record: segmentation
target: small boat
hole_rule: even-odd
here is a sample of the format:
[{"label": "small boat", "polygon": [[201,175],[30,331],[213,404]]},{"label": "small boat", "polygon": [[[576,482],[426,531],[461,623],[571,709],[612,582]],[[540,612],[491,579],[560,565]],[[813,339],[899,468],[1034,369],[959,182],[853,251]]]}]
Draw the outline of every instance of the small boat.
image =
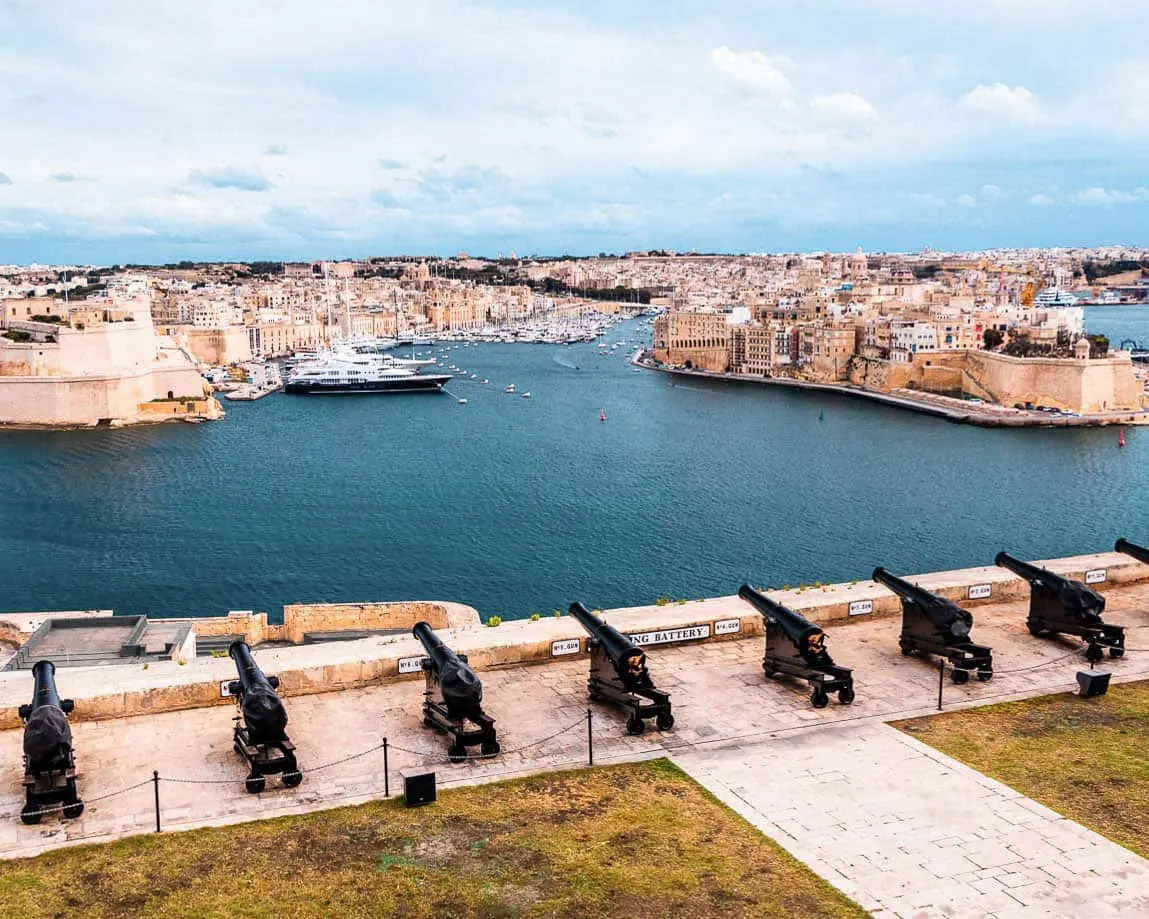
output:
[{"label": "small boat", "polygon": [[522,393],[522,398],[528,399],[531,398],[531,394],[529,391],[527,392]]},{"label": "small boat", "polygon": [[477,378],[477,374],[472,373],[470,377],[470,379],[474,380],[475,379]]},{"label": "small boat", "polygon": [[457,400],[457,404],[462,405],[466,405],[469,401],[465,398],[460,398],[458,399]]},{"label": "small boat", "polygon": [[481,384],[488,384],[489,380],[485,378],[481,380]]},{"label": "small boat", "polygon": [[505,393],[515,393],[515,384],[512,383],[505,387]]}]

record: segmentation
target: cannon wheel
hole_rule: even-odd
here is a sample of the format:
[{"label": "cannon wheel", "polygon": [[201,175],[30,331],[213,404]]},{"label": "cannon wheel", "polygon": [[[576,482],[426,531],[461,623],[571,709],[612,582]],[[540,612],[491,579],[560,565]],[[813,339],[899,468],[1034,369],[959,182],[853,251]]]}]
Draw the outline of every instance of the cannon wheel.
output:
[{"label": "cannon wheel", "polygon": [[295,771],[283,773],[282,780],[284,786],[290,788],[298,786],[303,781],[303,775],[301,771]]},{"label": "cannon wheel", "polygon": [[909,656],[912,652],[912,647],[905,642],[899,642],[899,645],[902,656]]},{"label": "cannon wheel", "polygon": [[841,704],[848,705],[856,699],[855,692],[852,687],[843,687],[838,693],[838,699]]},{"label": "cannon wheel", "polygon": [[62,813],[65,818],[72,819],[80,818],[84,810],[84,802],[77,800],[63,806]]},{"label": "cannon wheel", "polygon": [[1026,621],[1027,628],[1031,636],[1037,637],[1043,634],[1044,630],[1032,621]]},{"label": "cannon wheel", "polygon": [[448,758],[451,763],[458,763],[464,761],[467,757],[467,751],[465,745],[456,740],[448,749]]},{"label": "cannon wheel", "polygon": [[21,811],[20,818],[22,823],[26,825],[34,825],[39,823],[43,816],[40,810],[36,805],[30,804],[26,804]]},{"label": "cannon wheel", "polygon": [[1125,652],[1125,648],[1115,647],[1110,647],[1108,651],[1110,658],[1116,659],[1124,656]]},{"label": "cannon wheel", "polygon": [[672,713],[668,712],[663,712],[658,715],[656,721],[656,725],[659,731],[664,731],[671,730],[675,724],[675,720]]},{"label": "cannon wheel", "polygon": [[492,756],[499,754],[501,751],[501,745],[495,740],[491,740],[487,741],[483,741],[481,744],[480,750],[483,755]]},{"label": "cannon wheel", "polygon": [[980,668],[977,672],[977,674],[979,681],[986,682],[990,681],[994,676],[992,668]]},{"label": "cannon wheel", "polygon": [[638,736],[644,733],[645,727],[643,719],[638,714],[631,714],[628,718],[626,725],[627,734],[634,736]]},{"label": "cannon wheel", "polygon": [[951,676],[952,682],[959,685],[967,683],[969,679],[969,671],[955,668],[952,672]]},{"label": "cannon wheel", "polygon": [[264,777],[259,775],[250,775],[245,780],[245,788],[248,793],[253,794],[261,793],[265,790],[266,781]]},{"label": "cannon wheel", "polygon": [[829,702],[829,695],[820,687],[816,687],[811,694],[811,703],[815,709],[820,709],[825,708]]}]

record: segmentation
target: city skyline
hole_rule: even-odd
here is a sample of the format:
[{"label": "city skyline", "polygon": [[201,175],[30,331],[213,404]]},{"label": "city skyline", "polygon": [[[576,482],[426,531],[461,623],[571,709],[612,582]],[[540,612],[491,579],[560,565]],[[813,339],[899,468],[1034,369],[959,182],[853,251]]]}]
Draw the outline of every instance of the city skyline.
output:
[{"label": "city skyline", "polygon": [[860,13],[844,3],[823,4],[814,16],[795,3],[685,3],[651,16],[605,3],[508,5],[435,2],[414,8],[346,1],[317,10],[297,0],[245,15],[222,3],[153,5],[144,20],[130,3],[105,3],[97,16],[67,3],[47,18],[37,4],[0,1],[0,65],[7,88],[0,96],[0,262],[163,262],[184,259],[354,257],[399,251],[586,255],[649,248],[715,251],[901,250],[1137,244],[1149,207],[1142,149],[1149,133],[1149,57],[1137,43],[1149,11],[1125,0],[1105,5],[970,2],[957,9],[923,10],[905,0],[881,0]]}]

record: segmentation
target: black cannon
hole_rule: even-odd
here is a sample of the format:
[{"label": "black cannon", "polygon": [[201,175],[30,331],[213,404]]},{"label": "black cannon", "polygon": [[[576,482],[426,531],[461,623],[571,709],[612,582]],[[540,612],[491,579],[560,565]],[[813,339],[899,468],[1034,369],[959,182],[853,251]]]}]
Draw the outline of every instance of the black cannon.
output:
[{"label": "black cannon", "polygon": [[[468,747],[479,745],[481,754],[492,757],[500,752],[494,721],[481,708],[483,694],[481,681],[469,665],[465,654],[457,654],[443,643],[428,623],[420,621],[413,627],[412,632],[421,642],[428,655],[422,662],[425,681],[423,716],[424,724],[449,734],[453,740],[447,752],[449,760],[456,763],[466,758]],[[468,720],[476,727],[467,728]]]},{"label": "black cannon", "polygon": [[992,652],[990,648],[973,643],[970,639],[973,616],[953,601],[940,597],[887,572],[884,568],[878,567],[873,572],[872,578],[901,597],[903,617],[899,645],[903,655],[908,655],[917,650],[947,658],[952,666],[951,677],[954,683],[962,684],[968,682],[970,673],[975,671],[980,681],[989,681],[993,675]]},{"label": "black cannon", "polygon": [[1115,547],[1115,551],[1126,554],[1146,564],[1149,564],[1149,549],[1139,545],[1130,542],[1123,538],[1119,538],[1116,542]]},{"label": "black cannon", "polygon": [[1104,653],[1103,648],[1108,648],[1111,658],[1124,656],[1124,626],[1106,624],[1101,617],[1105,607],[1105,598],[1087,585],[1014,558],[1003,551],[995,556],[995,564],[1009,570],[1028,581],[1031,587],[1029,611],[1026,625],[1031,635],[1066,634],[1079,636],[1087,642],[1086,658],[1090,665],[1100,661]]},{"label": "black cannon", "polygon": [[25,772],[23,782],[27,801],[21,811],[21,819],[24,824],[36,824],[41,820],[44,810],[60,804],[64,818],[75,819],[83,813],[84,805],[77,793],[75,761],[68,715],[74,710],[74,703],[71,699],[60,700],[54,678],[55,666],[51,661],[43,660],[34,664],[32,671],[34,682],[32,703],[19,706],[18,713],[24,725],[23,747]]},{"label": "black cannon", "polygon": [[626,726],[628,734],[641,735],[645,728],[644,719],[654,717],[659,730],[670,730],[674,724],[669,694],[655,688],[646,665],[646,655],[633,640],[597,617],[580,602],[576,601],[568,609],[589,634],[588,646],[591,656],[587,690],[592,701],[608,701],[630,710]]},{"label": "black cannon", "polygon": [[851,669],[836,665],[825,647],[825,632],[799,614],[776,602],[748,585],[741,585],[738,595],[748,602],[764,617],[766,638],[763,668],[768,679],[780,675],[795,676],[808,682],[812,688],[811,703],[816,708],[824,708],[828,703],[830,693],[837,692],[841,704],[850,704],[855,698]]},{"label": "black cannon", "polygon": [[294,746],[286,734],[287,712],[276,691],[279,685],[278,677],[266,677],[254,659],[251,649],[243,640],[237,640],[230,644],[228,653],[235,662],[239,679],[228,683],[229,694],[235,698],[240,712],[235,718],[234,749],[247,762],[250,772],[244,783],[249,794],[264,791],[266,775],[280,774],[284,785],[291,788],[299,785],[303,777],[297,765]]}]

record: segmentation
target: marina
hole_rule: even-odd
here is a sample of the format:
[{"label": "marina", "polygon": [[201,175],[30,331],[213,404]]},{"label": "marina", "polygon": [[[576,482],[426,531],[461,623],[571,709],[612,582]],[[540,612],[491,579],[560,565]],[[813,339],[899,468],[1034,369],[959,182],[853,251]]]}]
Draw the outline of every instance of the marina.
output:
[{"label": "marina", "polygon": [[[9,609],[104,609],[167,615],[220,615],[231,609],[277,610],[285,603],[379,598],[439,597],[458,600],[505,619],[548,613],[579,592],[608,607],[723,594],[731,584],[849,580],[877,553],[892,570],[921,571],[992,562],[984,547],[998,541],[1033,559],[1080,552],[1116,531],[1139,532],[1145,527],[1137,497],[1149,486],[1148,440],[1141,429],[1126,429],[1123,450],[1113,429],[1019,430],[973,428],[828,394],[739,386],[631,372],[629,346],[600,358],[595,344],[529,347],[485,343],[466,350],[468,378],[449,382],[450,399],[302,399],[275,394],[254,404],[230,403],[227,419],[212,426],[0,434],[0,471],[9,485],[0,497],[0,573]],[[1146,311],[1104,308],[1088,322],[1113,337],[1149,338]],[[608,339],[635,342],[645,327],[643,319],[614,329]],[[511,383],[533,398],[509,397],[502,390]],[[994,498],[1011,494],[1008,514]],[[1078,522],[1071,534],[1061,524],[1068,516]]]}]

